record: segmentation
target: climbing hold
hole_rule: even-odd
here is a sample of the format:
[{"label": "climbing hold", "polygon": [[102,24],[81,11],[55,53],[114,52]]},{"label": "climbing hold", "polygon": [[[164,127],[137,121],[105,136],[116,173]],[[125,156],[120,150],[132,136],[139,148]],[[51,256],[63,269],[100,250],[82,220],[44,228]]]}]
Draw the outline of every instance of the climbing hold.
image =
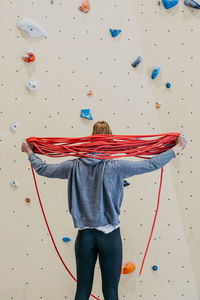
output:
[{"label": "climbing hold", "polygon": [[157,101],[156,103],[156,108],[159,109],[160,107],[160,105]]},{"label": "climbing hold", "polygon": [[163,4],[166,9],[169,9],[177,5],[178,4],[178,0],[162,0]]},{"label": "climbing hold", "polygon": [[79,7],[80,11],[85,12],[83,13],[88,13],[90,9],[90,4],[89,0],[84,0],[82,5]]},{"label": "climbing hold", "polygon": [[152,72],[151,78],[154,79],[158,76],[160,69],[160,67],[155,67]]},{"label": "climbing hold", "polygon": [[197,1],[193,0],[185,0],[184,3],[186,5],[193,8],[200,9],[200,5]]},{"label": "climbing hold", "polygon": [[141,56],[137,56],[139,57],[132,63],[132,65],[134,68],[142,61],[142,57]]},{"label": "climbing hold", "polygon": [[41,36],[45,36],[46,38],[47,34],[46,31],[39,25],[35,22],[32,20],[24,18],[23,18],[18,21],[18,28],[24,31],[32,38],[40,37]]},{"label": "climbing hold", "polygon": [[155,272],[158,268],[155,264],[152,268]]},{"label": "climbing hold", "polygon": [[80,116],[84,118],[89,118],[87,119],[93,120],[93,118],[91,114],[90,109],[82,109],[81,111],[81,115]]},{"label": "climbing hold", "polygon": [[93,95],[93,91],[92,93],[91,89],[88,93],[88,95]]},{"label": "climbing hold", "polygon": [[28,55],[22,56],[22,58],[24,61],[29,63],[35,61],[35,56],[31,50],[26,54]]},{"label": "climbing hold", "polygon": [[121,29],[110,29],[110,30],[112,37],[116,37],[117,36],[121,33]]},{"label": "climbing hold", "polygon": [[16,121],[12,123],[11,126],[12,131],[17,131],[19,128],[19,123]]},{"label": "climbing hold", "polygon": [[67,237],[64,237],[63,240],[64,242],[68,242],[72,240],[71,239]]},{"label": "climbing hold", "polygon": [[126,180],[124,179],[123,187],[124,185],[124,187],[130,185],[130,183]]},{"label": "climbing hold", "polygon": [[32,82],[28,82],[27,85],[27,89],[32,92],[36,90],[38,87],[38,83],[35,81],[30,81]]},{"label": "climbing hold", "polygon": [[134,271],[136,268],[135,264],[132,262],[128,262],[122,265],[121,274],[128,274]]},{"label": "climbing hold", "polygon": [[28,203],[32,202],[31,201],[31,199],[27,197],[26,199],[25,197],[25,201]]},{"label": "climbing hold", "polygon": [[169,83],[166,83],[166,87],[169,88],[171,87],[171,83],[167,82]]},{"label": "climbing hold", "polygon": [[17,187],[19,186],[18,182],[14,180],[11,182],[12,186]]}]

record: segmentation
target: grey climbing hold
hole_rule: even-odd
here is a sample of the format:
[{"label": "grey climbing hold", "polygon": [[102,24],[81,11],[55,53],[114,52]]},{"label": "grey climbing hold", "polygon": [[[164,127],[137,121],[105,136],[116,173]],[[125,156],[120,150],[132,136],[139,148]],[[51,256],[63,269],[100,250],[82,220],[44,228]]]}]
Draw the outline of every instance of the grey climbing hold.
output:
[{"label": "grey climbing hold", "polygon": [[137,67],[138,64],[142,61],[142,57],[140,56],[138,56],[136,60],[132,63],[132,65],[134,68]]},{"label": "grey climbing hold", "polygon": [[197,1],[193,0],[185,0],[184,3],[185,5],[193,8],[200,9],[200,5]]}]

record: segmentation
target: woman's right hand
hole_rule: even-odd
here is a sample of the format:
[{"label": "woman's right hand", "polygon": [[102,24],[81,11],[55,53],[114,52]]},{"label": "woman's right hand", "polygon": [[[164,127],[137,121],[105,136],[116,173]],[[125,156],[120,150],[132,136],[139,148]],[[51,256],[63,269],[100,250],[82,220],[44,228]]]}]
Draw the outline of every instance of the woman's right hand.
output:
[{"label": "woman's right hand", "polygon": [[184,149],[187,144],[187,141],[185,137],[184,138],[184,134],[180,134],[176,141],[176,145],[178,145],[181,149],[182,151]]}]

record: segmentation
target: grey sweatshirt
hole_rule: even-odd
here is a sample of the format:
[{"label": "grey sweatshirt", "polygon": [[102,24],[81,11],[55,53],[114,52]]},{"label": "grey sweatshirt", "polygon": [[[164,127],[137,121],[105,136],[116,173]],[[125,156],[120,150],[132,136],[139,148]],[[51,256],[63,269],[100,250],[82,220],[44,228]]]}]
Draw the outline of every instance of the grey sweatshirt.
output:
[{"label": "grey sweatshirt", "polygon": [[50,178],[68,179],[68,203],[69,211],[72,216],[74,225],[75,228],[94,227],[104,226],[108,224],[115,226],[119,224],[120,208],[123,200],[124,182],[124,178],[128,178],[137,175],[158,170],[169,162],[176,157],[175,152],[171,149],[168,150],[149,159],[134,162],[129,160],[121,159],[106,159],[86,158],[86,157],[67,160],[57,164],[48,164],[33,153],[30,154],[28,158],[37,174]]}]

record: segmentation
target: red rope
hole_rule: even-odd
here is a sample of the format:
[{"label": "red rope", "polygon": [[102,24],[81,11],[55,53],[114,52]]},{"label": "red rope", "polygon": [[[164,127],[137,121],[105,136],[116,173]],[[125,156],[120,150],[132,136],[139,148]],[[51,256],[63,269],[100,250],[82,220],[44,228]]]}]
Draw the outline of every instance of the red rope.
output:
[{"label": "red rope", "polygon": [[[114,135],[100,134],[77,138],[51,137],[30,137],[26,139],[27,143],[33,146],[33,152],[36,153],[52,157],[76,156],[77,157],[94,157],[88,154],[98,152],[100,153],[95,153],[95,157],[99,159],[108,159],[133,156],[148,159],[150,158],[144,155],[152,155],[159,154],[168,150],[176,145],[176,140],[180,134],[176,132],[161,134],[153,135]],[[65,264],[57,248],[47,221],[40,197],[34,172],[32,165],[31,166],[32,172],[39,201],[41,208],[48,230],[57,253],[64,266],[73,279],[77,281],[75,277],[71,273]],[[153,233],[159,207],[163,173],[163,166],[161,170],[160,184],[156,211],[150,235],[140,270],[139,275],[141,275],[145,260]],[[91,294],[91,296],[98,300],[100,299]],[[143,139],[146,138],[153,138],[155,139]]]}]

